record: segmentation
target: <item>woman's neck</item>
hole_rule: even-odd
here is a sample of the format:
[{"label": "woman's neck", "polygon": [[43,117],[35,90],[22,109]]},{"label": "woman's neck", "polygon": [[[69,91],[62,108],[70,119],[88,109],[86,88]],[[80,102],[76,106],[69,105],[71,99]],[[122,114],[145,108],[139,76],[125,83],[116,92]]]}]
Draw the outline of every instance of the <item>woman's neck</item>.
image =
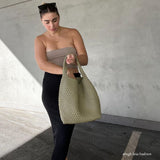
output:
[{"label": "woman's neck", "polygon": [[57,30],[55,32],[49,31],[47,31],[47,32],[50,37],[54,37],[59,35],[61,31],[61,26],[59,26]]}]

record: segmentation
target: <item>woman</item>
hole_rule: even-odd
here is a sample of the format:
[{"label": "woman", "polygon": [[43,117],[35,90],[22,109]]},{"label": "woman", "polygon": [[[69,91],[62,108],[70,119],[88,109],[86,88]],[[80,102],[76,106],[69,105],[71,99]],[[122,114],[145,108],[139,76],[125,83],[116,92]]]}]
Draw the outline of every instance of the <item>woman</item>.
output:
[{"label": "woman", "polygon": [[52,160],[67,160],[67,155],[71,137],[75,124],[63,124],[61,120],[59,111],[58,102],[58,97],[59,87],[63,72],[63,61],[65,56],[70,53],[66,58],[67,68],[67,73],[69,77],[73,78],[78,77],[81,75],[78,71],[74,55],[77,54],[78,59],[81,65],[88,65],[88,58],[87,54],[82,37],[81,36],[77,29],[67,28],[68,27],[63,27],[59,25],[60,17],[58,10],[55,3],[45,3],[45,4],[38,6],[40,15],[41,21],[46,30],[43,34],[39,35],[35,38],[35,58],[38,65],[41,70],[45,71],[42,84],[42,101],[47,112],[49,116],[52,128],[54,140],[54,147],[52,156]]}]

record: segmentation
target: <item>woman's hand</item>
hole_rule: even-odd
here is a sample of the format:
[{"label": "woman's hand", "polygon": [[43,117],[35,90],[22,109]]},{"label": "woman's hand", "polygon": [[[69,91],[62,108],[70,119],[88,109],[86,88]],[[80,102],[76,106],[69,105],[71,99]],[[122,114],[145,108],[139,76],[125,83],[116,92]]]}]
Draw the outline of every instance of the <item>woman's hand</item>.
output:
[{"label": "woman's hand", "polygon": [[76,64],[75,57],[73,54],[69,54],[68,56],[67,54],[66,63],[69,64]]},{"label": "woman's hand", "polygon": [[67,71],[67,75],[71,78],[76,79],[76,76],[75,78],[74,73],[72,69],[73,68],[68,68]]},{"label": "woman's hand", "polygon": [[[75,60],[76,60],[74,54],[69,54],[68,56],[67,54],[66,63],[69,64],[77,64]],[[74,75],[74,70],[72,68],[68,68],[67,71],[67,75],[71,78],[76,79]]]}]

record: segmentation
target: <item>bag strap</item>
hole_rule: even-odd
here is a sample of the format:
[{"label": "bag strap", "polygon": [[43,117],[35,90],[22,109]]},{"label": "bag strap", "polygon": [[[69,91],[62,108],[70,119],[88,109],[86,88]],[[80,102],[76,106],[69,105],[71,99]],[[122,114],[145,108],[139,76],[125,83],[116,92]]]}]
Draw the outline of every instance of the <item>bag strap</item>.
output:
[{"label": "bag strap", "polygon": [[[76,58],[77,65],[83,77],[87,77],[87,76],[84,71],[79,62],[78,58],[76,54],[74,54],[75,56],[75,60]],[[63,74],[66,74],[67,76],[67,64],[66,66],[67,62],[66,64],[66,59],[69,54],[72,54],[70,53],[66,55],[63,62]]]}]

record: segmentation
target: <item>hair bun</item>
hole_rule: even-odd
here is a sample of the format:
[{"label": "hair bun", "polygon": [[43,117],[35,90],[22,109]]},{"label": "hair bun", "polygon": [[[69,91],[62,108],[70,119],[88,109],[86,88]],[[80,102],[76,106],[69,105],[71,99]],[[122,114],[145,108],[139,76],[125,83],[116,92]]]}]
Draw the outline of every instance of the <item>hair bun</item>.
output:
[{"label": "hair bun", "polygon": [[56,12],[59,17],[59,13],[55,2],[51,3],[43,3],[40,5],[38,7],[41,18],[43,17],[41,16],[45,13],[52,12]]}]

